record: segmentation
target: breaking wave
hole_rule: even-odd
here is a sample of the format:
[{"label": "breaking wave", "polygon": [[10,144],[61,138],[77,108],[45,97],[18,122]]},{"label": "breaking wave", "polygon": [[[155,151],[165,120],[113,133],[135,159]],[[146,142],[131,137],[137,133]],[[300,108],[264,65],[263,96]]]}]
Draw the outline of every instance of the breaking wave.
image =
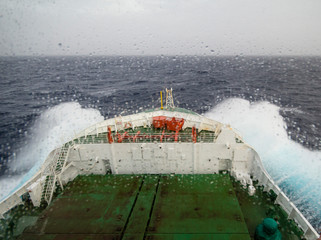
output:
[{"label": "breaking wave", "polygon": [[287,133],[287,127],[285,122],[279,112],[281,108],[268,102],[260,102],[252,103],[242,99],[235,98],[228,99],[219,104],[205,114],[208,117],[226,124],[230,124],[234,128],[240,132],[246,142],[252,146],[258,153],[266,169],[274,180],[294,203],[311,223],[317,228],[321,228],[321,191],[321,179],[320,175],[321,169],[321,151],[312,151],[304,147],[300,144],[290,139]]},{"label": "breaking wave", "polygon": [[83,109],[80,104],[76,102],[69,102],[67,103],[62,103],[43,112],[36,121],[31,129],[29,129],[28,141],[24,147],[18,152],[16,157],[9,163],[9,173],[1,177],[0,182],[1,187],[0,198],[1,199],[17,189],[32,177],[39,169],[41,165],[52,150],[60,146],[74,137],[76,133],[96,123],[104,120],[104,118],[97,109]]}]

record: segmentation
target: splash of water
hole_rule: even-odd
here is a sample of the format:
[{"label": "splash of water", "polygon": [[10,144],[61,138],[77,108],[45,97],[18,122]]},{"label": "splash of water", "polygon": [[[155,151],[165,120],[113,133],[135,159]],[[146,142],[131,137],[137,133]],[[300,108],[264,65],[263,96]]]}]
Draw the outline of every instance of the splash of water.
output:
[{"label": "splash of water", "polygon": [[252,146],[257,151],[260,156],[264,166],[274,180],[288,196],[312,224],[317,228],[321,228],[321,180],[320,176],[321,168],[321,151],[312,151],[295,142],[289,138],[286,129],[286,124],[279,112],[280,108],[278,106],[265,102],[250,103],[246,100],[236,98],[234,99],[227,99],[205,114],[208,117],[224,123],[229,124],[240,132],[246,142]]},{"label": "splash of water", "polygon": [[30,134],[28,143],[19,152],[16,158],[12,160],[9,166],[11,172],[0,179],[0,183],[2,191],[0,193],[0,200],[21,186],[33,176],[39,169],[41,165],[51,151],[60,146],[74,137],[76,133],[96,123],[105,120],[98,110],[92,109],[83,109],[80,104],[75,102],[69,102],[60,104],[45,111],[40,115],[31,129],[29,129]]}]

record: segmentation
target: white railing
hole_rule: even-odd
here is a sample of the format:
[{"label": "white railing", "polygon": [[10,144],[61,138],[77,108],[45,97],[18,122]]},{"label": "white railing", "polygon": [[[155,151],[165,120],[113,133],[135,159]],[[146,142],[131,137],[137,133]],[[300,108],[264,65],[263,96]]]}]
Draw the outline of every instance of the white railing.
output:
[{"label": "white railing", "polygon": [[254,180],[258,180],[259,184],[263,186],[265,191],[269,192],[271,189],[277,196],[275,203],[280,205],[284,211],[288,214],[288,219],[294,220],[302,230],[304,233],[304,237],[308,240],[314,240],[318,239],[319,235],[317,232],[302,214],[297,208],[283,192],[274,182],[264,168],[260,158],[258,154],[254,151],[254,155],[253,172],[252,172]]},{"label": "white railing", "polygon": [[12,209],[16,206],[20,204],[24,204],[23,203],[21,196],[28,192],[28,188],[33,184],[39,180],[41,180],[41,178],[45,169],[52,165],[53,159],[56,153],[59,149],[55,149],[57,150],[52,151],[42,165],[40,170],[29,180],[25,183],[18,189],[0,202],[0,218],[4,218],[4,214]]},{"label": "white railing", "polygon": [[[137,143],[160,142],[175,142],[175,137],[177,142],[193,142],[193,137],[191,132],[179,132],[176,137],[174,132],[168,132],[168,131],[163,134],[159,132],[144,132],[140,133],[136,132],[112,133],[112,138],[114,143]],[[107,131],[104,136],[88,135],[86,137],[77,139],[77,143],[80,144],[103,143],[108,143]],[[213,132],[212,134],[208,133],[200,133],[196,135],[197,142],[215,142],[216,137]]]},{"label": "white railing", "polygon": [[[61,169],[59,171],[55,172],[58,163],[64,166],[65,164],[59,156],[61,153],[61,147],[51,152],[43,164],[40,170],[29,180],[25,183],[18,189],[0,202],[0,218],[4,218],[4,214],[11,210],[16,206],[23,203],[21,196],[28,192],[28,188],[33,184],[39,180],[41,180],[42,188],[42,193],[46,193],[46,201],[49,202],[51,201],[54,190],[55,183],[49,183],[50,186],[46,189],[44,189],[45,183],[47,181],[43,181],[40,179],[46,179],[47,175],[50,179],[50,176],[58,175],[60,173]],[[69,158],[68,157],[69,152],[68,150],[65,159]],[[55,182],[54,178],[52,182]],[[68,149],[69,150],[70,146]]]},{"label": "white railing", "polygon": [[[162,110],[158,110],[156,111],[146,112],[125,116],[115,118],[106,120],[89,127],[78,134],[74,137],[77,138],[89,135],[97,135],[107,131],[107,126],[111,127],[111,131],[124,130],[126,124],[130,123],[132,128],[144,126],[147,127],[152,125],[153,117],[157,116],[161,116],[183,118],[185,121],[182,129],[195,126],[199,131],[204,130],[215,131],[221,127],[223,124],[213,120],[202,116],[183,112],[177,112]],[[117,129],[120,127],[122,129]]]}]

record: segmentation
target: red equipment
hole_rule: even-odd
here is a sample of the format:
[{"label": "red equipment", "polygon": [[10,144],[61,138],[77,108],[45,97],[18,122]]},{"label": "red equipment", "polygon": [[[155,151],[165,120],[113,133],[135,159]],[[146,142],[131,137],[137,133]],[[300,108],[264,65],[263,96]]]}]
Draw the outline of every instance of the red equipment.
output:
[{"label": "red equipment", "polygon": [[109,144],[113,143],[113,140],[111,132],[111,128],[109,126],[108,128],[108,140]]},{"label": "red equipment", "polygon": [[153,117],[153,124],[154,128],[165,128],[165,123],[166,117],[164,116],[156,116],[158,117]]},{"label": "red equipment", "polygon": [[194,143],[198,142],[197,141],[197,134],[195,126],[192,128],[192,138]]},{"label": "red equipment", "polygon": [[140,133],[140,131],[136,132],[138,133],[133,137],[133,142],[136,142],[136,140]]},{"label": "red equipment", "polygon": [[160,138],[160,142],[162,142],[164,137],[165,129],[164,129]]},{"label": "red equipment", "polygon": [[155,116],[157,117],[153,117],[153,124],[154,128],[159,128],[163,129],[163,128],[167,127],[167,130],[176,131],[180,131],[182,128],[184,124],[184,119],[180,118],[174,118],[176,117],[170,118],[168,118],[164,116]]},{"label": "red equipment", "polygon": [[118,133],[117,132],[118,143],[122,143],[123,139],[126,138],[127,138],[127,132],[123,133],[122,135]]},{"label": "red equipment", "polygon": [[180,118],[176,118],[175,117],[171,118],[167,118],[166,121],[166,125],[168,130],[175,131],[180,131],[182,128],[184,124],[184,119]]}]

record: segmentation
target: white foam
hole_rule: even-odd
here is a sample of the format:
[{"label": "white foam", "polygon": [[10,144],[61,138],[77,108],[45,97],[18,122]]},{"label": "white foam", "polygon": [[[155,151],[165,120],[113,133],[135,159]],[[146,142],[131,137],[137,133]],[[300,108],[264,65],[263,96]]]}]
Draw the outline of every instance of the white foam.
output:
[{"label": "white foam", "polygon": [[[104,118],[97,109],[83,109],[80,104],[75,102],[70,102],[68,103],[62,103],[43,112],[36,121],[32,128],[28,130],[30,139],[24,147],[17,153],[17,157],[9,163],[10,169],[9,171],[10,175],[3,176],[0,180],[1,191],[0,194],[0,199],[1,199],[16,189],[29,179],[39,168],[50,152],[64,143],[72,139],[76,133],[96,123],[104,120]],[[13,174],[18,172],[21,174]]]},{"label": "white foam", "polygon": [[286,124],[279,112],[280,108],[267,102],[258,102],[250,104],[250,102],[246,100],[236,98],[234,99],[228,99],[224,101],[205,114],[206,116],[226,124],[229,124],[240,132],[246,142],[252,146],[258,152],[265,167],[271,176],[296,205],[304,205],[310,212],[305,216],[308,218],[321,218],[321,179],[320,175],[321,171],[321,151],[312,151],[295,142],[289,138],[286,129]]}]

